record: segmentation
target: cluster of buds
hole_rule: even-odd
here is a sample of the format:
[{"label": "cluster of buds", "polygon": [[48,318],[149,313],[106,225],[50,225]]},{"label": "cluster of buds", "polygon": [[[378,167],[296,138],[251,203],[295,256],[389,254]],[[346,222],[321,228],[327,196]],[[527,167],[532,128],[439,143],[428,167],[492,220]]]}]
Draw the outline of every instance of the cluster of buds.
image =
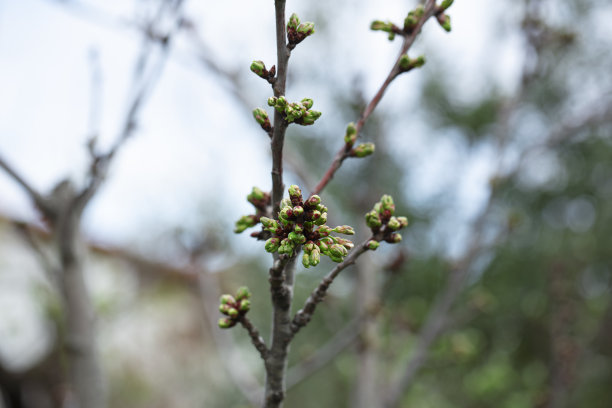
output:
[{"label": "cluster of buds", "polygon": [[251,293],[247,287],[240,287],[237,292],[235,297],[228,294],[225,294],[220,297],[219,311],[228,317],[219,318],[218,324],[220,328],[224,329],[234,327],[243,315],[244,316],[250,309],[250,301]]},{"label": "cluster of buds", "polygon": [[284,96],[276,97],[273,96],[269,98],[267,102],[269,106],[272,106],[277,112],[281,113],[285,120],[289,123],[294,123],[305,126],[314,124],[315,121],[321,116],[321,112],[318,111],[310,110],[313,104],[313,100],[309,98],[302,99],[301,102],[288,102]]},{"label": "cluster of buds", "polygon": [[267,208],[270,204],[270,195],[257,187],[253,187],[252,191],[247,196],[247,200],[256,208],[256,214],[247,215],[243,216],[236,222],[234,232],[239,233],[243,232],[248,228],[253,227],[258,224],[262,215],[266,213]]},{"label": "cluster of buds", "polygon": [[[375,236],[380,236],[383,241],[393,244],[401,242],[402,238],[401,234],[397,232],[408,225],[408,221],[406,217],[400,216],[394,216],[395,211],[395,207],[392,196],[387,195],[383,195],[380,201],[375,204],[372,210],[365,215],[366,223]],[[380,244],[378,240],[373,239],[368,242],[368,249],[372,250],[376,250]]]},{"label": "cluster of buds", "polygon": [[277,67],[273,66],[268,71],[263,61],[258,60],[251,63],[250,70],[260,77],[266,80],[271,83],[274,82],[274,78],[276,73],[276,68]]},{"label": "cluster of buds", "polygon": [[287,38],[289,43],[289,47],[293,48],[302,41],[306,38],[314,33],[314,23],[308,22],[300,23],[299,17],[294,13],[290,17],[287,26]]},{"label": "cluster of buds", "polygon": [[282,200],[277,220],[261,217],[261,222],[265,231],[270,232],[273,236],[266,241],[265,248],[267,252],[291,255],[302,246],[304,252],[301,263],[307,268],[319,264],[321,255],[325,255],[335,262],[342,262],[348,251],[355,245],[350,240],[330,235],[333,232],[346,235],[354,235],[353,228],[345,225],[332,228],[326,225],[327,219],[327,208],[322,204],[319,195],[313,195],[304,201],[299,187],[293,184],[289,189],[289,197]]},{"label": "cluster of buds", "polygon": [[410,11],[407,16],[404,20],[404,32],[411,33],[417,25],[420,20],[424,14],[424,9],[422,5],[418,5],[415,9]]},{"label": "cluster of buds", "polygon": [[410,58],[406,53],[400,57],[399,64],[399,68],[401,72],[407,72],[415,68],[422,67],[425,63],[425,56],[420,56],[416,58]]},{"label": "cluster of buds", "polygon": [[375,145],[372,143],[364,143],[352,148],[356,141],[357,137],[357,129],[354,123],[352,122],[347,125],[347,126],[344,138],[344,141],[347,147],[349,157],[358,157],[360,158],[368,156],[374,153],[375,149]]},{"label": "cluster of buds", "polygon": [[388,39],[392,42],[397,34],[402,35],[403,31],[397,26],[391,22],[387,21],[387,22],[376,20],[371,23],[370,29],[374,31],[382,31],[388,33]]}]

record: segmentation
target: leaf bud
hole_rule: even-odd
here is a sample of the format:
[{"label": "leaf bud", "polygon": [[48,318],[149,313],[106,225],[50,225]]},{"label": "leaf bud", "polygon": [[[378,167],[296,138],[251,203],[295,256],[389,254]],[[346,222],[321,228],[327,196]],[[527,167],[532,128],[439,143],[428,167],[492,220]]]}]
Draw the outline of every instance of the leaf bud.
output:
[{"label": "leaf bud", "polygon": [[220,318],[218,322],[218,324],[219,328],[224,329],[230,328],[234,326],[236,323],[236,321],[230,318]]},{"label": "leaf bud", "polygon": [[296,13],[293,13],[290,17],[287,25],[287,29],[297,29],[300,23],[299,17],[298,17]]},{"label": "leaf bud", "polygon": [[251,65],[250,66],[250,70],[256,74],[261,77],[265,77],[266,70],[264,62],[259,60],[257,61],[253,61]]},{"label": "leaf bud", "polygon": [[241,287],[239,287],[236,293],[236,300],[239,301],[246,299],[249,299],[251,296],[251,294],[248,288],[249,287],[243,286]]},{"label": "leaf bud", "polygon": [[223,305],[230,305],[235,303],[235,301],[234,297],[228,294],[225,294],[220,297],[220,304]]},{"label": "leaf bud", "polygon": [[441,4],[440,3],[440,8],[443,10],[445,10],[449,8],[453,3],[453,0],[443,0]]},{"label": "leaf bud", "polygon": [[371,23],[370,29],[376,31],[388,31],[389,29],[389,24],[379,20],[376,20]]},{"label": "leaf bud", "polygon": [[274,237],[269,239],[268,239],[265,244],[265,250],[270,253],[276,252],[279,248],[280,244],[280,242],[279,238]]},{"label": "leaf bud", "polygon": [[418,20],[414,12],[415,11],[410,11],[404,21],[404,30],[407,31],[411,30],[417,25],[418,21]]},{"label": "leaf bud", "polygon": [[378,241],[374,240],[370,240],[367,245],[367,248],[370,250],[376,250],[380,245],[380,243]]},{"label": "leaf bud", "polygon": [[347,126],[344,139],[345,143],[350,145],[352,146],[355,142],[357,138],[357,130],[355,124],[351,121]]},{"label": "leaf bud", "polygon": [[438,15],[437,16],[437,20],[440,25],[445,31],[450,32],[451,30],[451,21],[450,16],[447,15],[443,13],[442,13]]},{"label": "leaf bud", "polygon": [[247,200],[254,205],[256,205],[258,201],[259,202],[260,202],[265,199],[265,194],[262,190],[257,187],[253,187],[251,193],[247,196]]},{"label": "leaf bud", "polygon": [[255,216],[251,215],[245,215],[247,216],[242,216],[237,222],[236,220],[234,232],[236,233],[240,233],[247,229],[248,228],[255,226],[257,223],[257,219]]},{"label": "leaf bud", "polygon": [[372,143],[363,143],[354,148],[352,152],[352,156],[358,157],[361,158],[368,156],[374,153],[375,149],[375,145]]},{"label": "leaf bud", "polygon": [[331,231],[333,231],[340,234],[349,235],[354,235],[355,233],[353,227],[346,225],[341,225],[343,226],[338,226]]}]

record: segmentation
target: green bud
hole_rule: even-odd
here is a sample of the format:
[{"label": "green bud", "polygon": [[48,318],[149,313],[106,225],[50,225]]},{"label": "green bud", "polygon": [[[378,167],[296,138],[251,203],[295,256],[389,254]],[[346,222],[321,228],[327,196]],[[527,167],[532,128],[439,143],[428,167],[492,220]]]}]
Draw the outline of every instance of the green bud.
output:
[{"label": "green bud", "polygon": [[249,287],[243,286],[239,288],[236,293],[236,300],[239,301],[246,299],[249,299],[251,296],[251,294],[248,288]]},{"label": "green bud", "polygon": [[294,249],[294,245],[292,241],[290,239],[286,238],[281,241],[281,244],[278,250],[279,254],[292,254]]},{"label": "green bud", "polygon": [[405,54],[400,57],[399,66],[401,71],[404,72],[417,68],[422,67],[425,63],[425,56],[420,56],[416,58],[412,59],[412,58]]},{"label": "green bud", "polygon": [[404,30],[410,30],[414,28],[417,24],[418,20],[416,16],[415,15],[414,11],[410,11],[404,21]]},{"label": "green bud", "polygon": [[257,187],[253,187],[251,193],[247,196],[247,200],[251,203],[255,205],[258,201],[261,201],[265,199],[265,194],[262,190]]},{"label": "green bud", "polygon": [[279,218],[281,219],[288,220],[292,215],[292,211],[291,207],[283,207],[279,213]]},{"label": "green bud", "polygon": [[355,233],[353,227],[347,225],[343,225],[337,227],[332,230],[333,231],[340,234],[349,235],[354,235]]},{"label": "green bud", "polygon": [[327,213],[328,210],[327,207],[321,204],[320,204],[318,205],[317,206],[317,210],[318,210],[322,213]]},{"label": "green bud", "polygon": [[303,228],[302,224],[295,224],[294,227],[293,231],[297,233],[303,233]]},{"label": "green bud", "polygon": [[270,253],[276,252],[279,248],[280,244],[280,242],[279,238],[277,238],[273,237],[273,238],[268,239],[265,244],[265,250]]},{"label": "green bud", "polygon": [[315,220],[314,221],[315,225],[322,226],[327,223],[327,214],[328,213],[324,212]]},{"label": "green bud", "polygon": [[401,222],[395,217],[391,217],[388,222],[387,224],[388,228],[392,230],[392,231],[396,231],[400,229],[401,227]]},{"label": "green bud", "polygon": [[320,260],[320,249],[317,247],[315,247],[310,253],[309,257],[309,261],[311,266],[316,266],[319,264]]},{"label": "green bud", "polygon": [[389,31],[389,29],[390,23],[386,23],[382,21],[378,20],[376,20],[371,23],[370,29],[376,31]]},{"label": "green bud", "polygon": [[309,98],[303,98],[301,102],[302,106],[307,110],[311,108],[313,105],[313,100]]},{"label": "green bud", "polygon": [[343,257],[347,255],[348,253],[347,249],[343,246],[338,244],[335,244],[329,247],[329,252],[331,258],[331,256],[338,257]]},{"label": "green bud", "polygon": [[293,13],[290,17],[287,25],[287,29],[297,29],[300,23],[300,21],[296,13]]},{"label": "green bud", "polygon": [[302,197],[302,193],[300,188],[296,185],[291,185],[288,190],[289,196],[294,199],[301,199]]},{"label": "green bud", "polygon": [[253,110],[253,116],[257,122],[259,124],[263,127],[264,126],[271,126],[267,112],[263,109],[259,108],[257,108]]},{"label": "green bud", "polygon": [[328,241],[324,240],[325,239],[320,239],[316,244],[323,253],[324,253],[328,252],[329,248]]},{"label": "green bud", "polygon": [[352,146],[355,142],[357,138],[357,130],[355,124],[352,122],[347,125],[347,126],[344,139],[345,143],[348,144]]},{"label": "green bud", "polygon": [[238,317],[239,313],[239,312],[236,308],[232,307],[230,307],[227,314],[230,318],[234,318]]},{"label": "green bud", "polygon": [[378,241],[374,240],[370,240],[367,245],[367,246],[369,250],[376,250],[380,245],[380,243]]},{"label": "green bud", "polygon": [[341,256],[332,255],[331,253],[328,255],[333,262],[340,263],[343,261],[343,257]]},{"label": "green bud", "polygon": [[394,206],[393,198],[389,195],[383,195],[380,202],[381,204],[381,209],[384,211],[389,211],[392,216],[395,210],[395,204]]},{"label": "green bud", "polygon": [[302,118],[302,122],[301,124],[306,126],[314,124],[315,121],[320,117],[322,113],[318,111],[310,110],[306,112],[306,113]]},{"label": "green bud", "polygon": [[419,5],[415,8],[414,13],[417,18],[418,18],[422,17],[424,14],[424,7],[421,5]]},{"label": "green bud", "polygon": [[247,216],[242,216],[237,222],[236,220],[234,232],[236,233],[240,233],[247,229],[248,228],[255,226],[257,223],[257,219],[255,216],[251,215],[245,215]]},{"label": "green bud", "polygon": [[451,30],[451,21],[450,16],[447,15],[443,13],[437,16],[437,20],[440,25],[445,31],[450,32]]},{"label": "green bud", "polygon": [[230,318],[220,318],[218,322],[218,324],[219,328],[224,329],[230,328],[234,326],[236,323],[236,321]]},{"label": "green bud", "polygon": [[392,244],[401,242],[402,241],[402,237],[401,234],[396,232],[396,233],[391,234],[386,240],[387,242]]},{"label": "green bud", "polygon": [[268,105],[273,107],[275,106],[277,102],[277,98],[273,96],[271,97],[269,97],[267,101]]},{"label": "green bud", "polygon": [[393,41],[396,35],[394,32],[390,31],[388,34],[388,39],[389,41]]},{"label": "green bud", "polygon": [[276,103],[274,106],[277,111],[281,113],[283,113],[288,105],[285,97],[283,96],[281,96],[276,99]]},{"label": "green bud", "polygon": [[357,146],[357,147],[353,149],[353,156],[361,158],[368,156],[374,153],[375,147],[376,146],[372,143],[364,143]]},{"label": "green bud", "polygon": [[307,199],[304,205],[307,207],[315,207],[321,203],[321,198],[317,195],[313,195]]},{"label": "green bud", "polygon": [[310,257],[308,253],[304,252],[302,256],[302,264],[305,268],[309,268],[310,266]]},{"label": "green bud", "polygon": [[292,207],[292,204],[290,199],[288,198],[283,198],[280,203],[280,208],[282,209],[288,207]]},{"label": "green bud", "polygon": [[266,70],[264,62],[259,60],[257,61],[253,61],[250,67],[251,71],[261,77],[264,76],[264,73]]},{"label": "green bud", "polygon": [[397,219],[400,223],[401,224],[400,228],[404,228],[408,226],[409,223],[407,217],[403,216],[399,216],[401,217],[397,217]]},{"label": "green bud", "polygon": [[382,222],[378,213],[378,212],[373,210],[373,211],[368,212],[365,217],[366,219],[366,223],[369,228],[378,228],[382,226]]},{"label": "green bud", "polygon": [[293,210],[293,215],[297,217],[297,216],[301,216],[304,212],[304,208],[301,206],[294,206],[292,212]]},{"label": "green bud", "polygon": [[316,222],[321,216],[322,215],[320,211],[316,210],[313,210],[311,214],[311,219]]},{"label": "green bud", "polygon": [[341,245],[347,249],[348,250],[352,249],[354,247],[354,243],[351,241],[347,239],[336,237],[335,236],[336,242],[336,243]]},{"label": "green bud", "polygon": [[453,3],[453,0],[443,0],[441,4],[440,3],[440,8],[444,10],[448,9]]},{"label": "green bud", "polygon": [[219,306],[219,310],[222,314],[229,315],[229,311],[231,308],[232,307],[228,304],[220,304]]},{"label": "green bud", "polygon": [[276,220],[265,217],[260,217],[260,221],[266,230],[273,232],[277,230],[280,226]]},{"label": "green bud", "polygon": [[317,230],[319,234],[321,237],[325,237],[329,235],[332,231],[332,230],[329,226],[323,225],[321,225]]},{"label": "green bud", "polygon": [[303,234],[297,233],[294,231],[293,231],[288,234],[288,238],[292,241],[297,245],[303,244],[306,240],[305,236]]},{"label": "green bud", "polygon": [[309,36],[313,34],[314,34],[315,30],[314,29],[314,23],[310,22],[306,22],[301,24],[297,27],[297,32],[304,35],[305,36]]},{"label": "green bud", "polygon": [[250,300],[246,299],[244,299],[240,301],[239,308],[241,313],[245,313],[249,311],[250,309],[251,304]]},{"label": "green bud", "polygon": [[228,294],[225,294],[220,297],[220,304],[223,305],[230,305],[235,303],[235,301],[234,297]]},{"label": "green bud", "polygon": [[305,253],[310,253],[315,247],[315,246],[314,242],[310,241],[309,241],[303,245],[303,249]]}]

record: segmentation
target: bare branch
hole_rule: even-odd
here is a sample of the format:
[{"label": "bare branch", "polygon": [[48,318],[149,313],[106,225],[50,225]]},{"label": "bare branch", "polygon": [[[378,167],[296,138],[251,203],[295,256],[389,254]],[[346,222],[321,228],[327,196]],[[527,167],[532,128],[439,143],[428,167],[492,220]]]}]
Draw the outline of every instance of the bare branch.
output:
[{"label": "bare branch", "polygon": [[43,212],[46,216],[50,210],[47,200],[32,186],[11,166],[6,162],[2,156],[0,156],[0,165],[11,178],[24,189],[39,210]]},{"label": "bare branch", "polygon": [[253,325],[247,317],[243,315],[238,319],[241,324],[247,331],[251,339],[254,346],[259,352],[263,360],[265,361],[269,353],[269,351],[263,339],[260,335],[259,332]]}]

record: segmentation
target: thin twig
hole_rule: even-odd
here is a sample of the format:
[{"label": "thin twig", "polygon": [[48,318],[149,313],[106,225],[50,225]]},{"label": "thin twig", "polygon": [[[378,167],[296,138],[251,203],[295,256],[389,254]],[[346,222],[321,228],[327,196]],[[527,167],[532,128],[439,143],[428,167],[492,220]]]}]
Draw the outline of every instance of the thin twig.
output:
[{"label": "thin twig", "polygon": [[241,324],[247,331],[250,337],[255,348],[260,352],[261,358],[265,361],[268,355],[269,351],[263,339],[260,335],[259,332],[246,316],[241,316],[238,320]]},{"label": "thin twig", "polygon": [[[435,0],[428,0],[424,8],[424,14],[419,20],[411,33],[405,36],[402,45],[400,52],[390,72],[377,92],[365,108],[356,124],[356,133],[358,137],[363,127],[381,100],[389,86],[400,73],[400,58],[407,53],[427,20],[436,13]],[[351,145],[345,144],[337,153],[334,159],[322,178],[315,188],[312,194],[319,194],[331,180],[344,161],[348,156],[351,149]]]}]

